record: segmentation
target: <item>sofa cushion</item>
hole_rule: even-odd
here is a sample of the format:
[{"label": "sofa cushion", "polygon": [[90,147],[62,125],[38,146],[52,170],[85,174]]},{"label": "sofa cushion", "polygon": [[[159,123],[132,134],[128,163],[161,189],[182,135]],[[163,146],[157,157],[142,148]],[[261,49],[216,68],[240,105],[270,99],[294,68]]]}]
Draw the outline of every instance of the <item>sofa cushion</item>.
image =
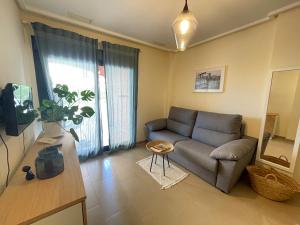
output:
[{"label": "sofa cushion", "polygon": [[235,160],[233,161],[239,160],[249,153],[250,152],[254,152],[255,148],[257,144],[257,140],[253,138],[250,139],[244,138],[243,139],[235,140],[227,143],[215,149],[210,153],[210,157],[221,160]]},{"label": "sofa cushion", "polygon": [[157,119],[149,122],[145,124],[145,125],[149,131],[156,131],[165,129],[167,124],[167,119],[163,118],[161,119]]},{"label": "sofa cushion", "polygon": [[178,122],[177,121],[168,119],[167,122],[167,129],[171,131],[175,132],[179,134],[187,137],[191,136],[192,130],[193,130],[193,126],[188,125]]},{"label": "sofa cushion", "polygon": [[194,110],[187,109],[175,107],[171,107],[169,114],[169,116],[167,122],[167,129],[187,137],[190,137],[192,133],[195,121],[197,114],[198,113]]},{"label": "sofa cushion", "polygon": [[218,114],[220,113],[202,112],[198,112],[198,113],[192,135],[192,138],[197,140],[203,143],[216,147],[218,147],[226,143],[240,138],[241,133],[242,115]]},{"label": "sofa cushion", "polygon": [[180,141],[175,144],[175,148],[174,152],[176,155],[180,155],[190,161],[212,172],[217,173],[217,169],[218,161],[214,159],[209,156],[210,154],[215,148],[211,146],[202,143],[195,140],[190,139],[188,140]]},{"label": "sofa cushion", "polygon": [[179,141],[184,140],[190,139],[184,136],[180,135],[168,130],[162,130],[158,131],[154,131],[150,132],[148,137],[149,137],[150,140],[162,140],[167,141],[173,144],[174,144]]}]

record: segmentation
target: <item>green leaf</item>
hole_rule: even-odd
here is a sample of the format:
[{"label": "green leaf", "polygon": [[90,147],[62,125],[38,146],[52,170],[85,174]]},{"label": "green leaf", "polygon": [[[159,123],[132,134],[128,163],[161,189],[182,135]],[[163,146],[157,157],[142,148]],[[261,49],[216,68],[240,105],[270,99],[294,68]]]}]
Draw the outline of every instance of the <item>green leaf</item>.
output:
[{"label": "green leaf", "polygon": [[62,98],[68,96],[70,93],[67,85],[65,85],[57,84],[55,88],[54,87],[53,92],[57,94],[59,98]]},{"label": "green leaf", "polygon": [[65,97],[68,103],[72,103],[76,101],[76,97],[78,97],[78,96],[77,92],[72,92],[70,93]]},{"label": "green leaf", "polygon": [[79,138],[77,134],[73,128],[72,129],[71,127],[70,132],[75,140],[78,142],[79,142]]},{"label": "green leaf", "polygon": [[69,120],[72,120],[74,116],[75,112],[79,111],[78,110],[78,106],[72,106],[71,108],[67,108],[66,115],[67,115]]},{"label": "green leaf", "polygon": [[72,118],[72,120],[75,125],[79,125],[83,120],[83,116],[79,115],[76,115],[76,116]]},{"label": "green leaf", "polygon": [[46,108],[48,108],[52,106],[53,105],[53,101],[51,100],[44,99],[42,102],[42,106]]},{"label": "green leaf", "polygon": [[70,111],[76,112],[77,110],[78,112],[78,108],[80,107],[76,106],[72,106],[70,109]]},{"label": "green leaf", "polygon": [[81,111],[80,116],[81,114],[84,118],[85,117],[89,118],[93,116],[95,112],[94,112],[93,108],[89,107],[90,106],[86,106],[81,108]]},{"label": "green leaf", "polygon": [[69,111],[69,107],[65,106],[64,105],[63,110],[64,114],[67,115],[68,115]]},{"label": "green leaf", "polygon": [[81,96],[83,101],[90,101],[95,97],[95,93],[89,90],[85,90],[81,92]]}]

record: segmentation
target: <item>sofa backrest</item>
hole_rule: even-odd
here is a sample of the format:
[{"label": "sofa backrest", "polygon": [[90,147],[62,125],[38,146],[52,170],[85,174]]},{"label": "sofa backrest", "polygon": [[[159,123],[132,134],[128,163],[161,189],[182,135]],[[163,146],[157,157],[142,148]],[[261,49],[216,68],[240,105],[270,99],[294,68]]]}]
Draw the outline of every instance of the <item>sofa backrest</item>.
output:
[{"label": "sofa backrest", "polygon": [[169,116],[167,120],[167,129],[187,137],[190,137],[192,133],[194,126],[197,114],[197,111],[193,110],[176,107],[171,107],[170,109]]},{"label": "sofa backrest", "polygon": [[198,111],[197,117],[193,131],[192,138],[206,144],[216,147],[218,147],[224,144],[233,140],[239,139],[241,136],[242,116],[240,115],[223,114],[208,112]]}]

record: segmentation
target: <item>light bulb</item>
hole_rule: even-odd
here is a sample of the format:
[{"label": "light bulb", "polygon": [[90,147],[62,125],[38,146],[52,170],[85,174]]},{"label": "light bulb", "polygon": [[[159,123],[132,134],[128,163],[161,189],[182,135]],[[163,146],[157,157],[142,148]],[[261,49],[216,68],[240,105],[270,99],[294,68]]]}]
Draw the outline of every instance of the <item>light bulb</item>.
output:
[{"label": "light bulb", "polygon": [[186,34],[188,31],[190,27],[190,22],[187,20],[185,19],[181,21],[180,24],[180,28],[181,34]]},{"label": "light bulb", "polygon": [[177,47],[178,50],[183,51],[186,49],[193,36],[195,33],[198,23],[195,17],[188,9],[187,1],[184,2],[186,2],[182,12],[176,17],[172,25]]},{"label": "light bulb", "polygon": [[180,50],[185,50],[185,43],[182,41],[180,44]]}]

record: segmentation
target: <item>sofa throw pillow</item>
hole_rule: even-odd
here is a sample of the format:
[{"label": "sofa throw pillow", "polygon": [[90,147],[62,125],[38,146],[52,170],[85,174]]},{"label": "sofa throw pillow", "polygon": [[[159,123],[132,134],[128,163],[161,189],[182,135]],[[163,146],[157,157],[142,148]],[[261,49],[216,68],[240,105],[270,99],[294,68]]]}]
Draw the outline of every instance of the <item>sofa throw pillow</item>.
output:
[{"label": "sofa throw pillow", "polygon": [[210,157],[221,160],[221,159],[226,160],[232,160],[236,161],[240,159],[249,152],[254,151],[257,143],[257,140],[253,138],[249,139],[243,138],[245,139],[240,139],[229,142],[215,149],[210,153]]}]

